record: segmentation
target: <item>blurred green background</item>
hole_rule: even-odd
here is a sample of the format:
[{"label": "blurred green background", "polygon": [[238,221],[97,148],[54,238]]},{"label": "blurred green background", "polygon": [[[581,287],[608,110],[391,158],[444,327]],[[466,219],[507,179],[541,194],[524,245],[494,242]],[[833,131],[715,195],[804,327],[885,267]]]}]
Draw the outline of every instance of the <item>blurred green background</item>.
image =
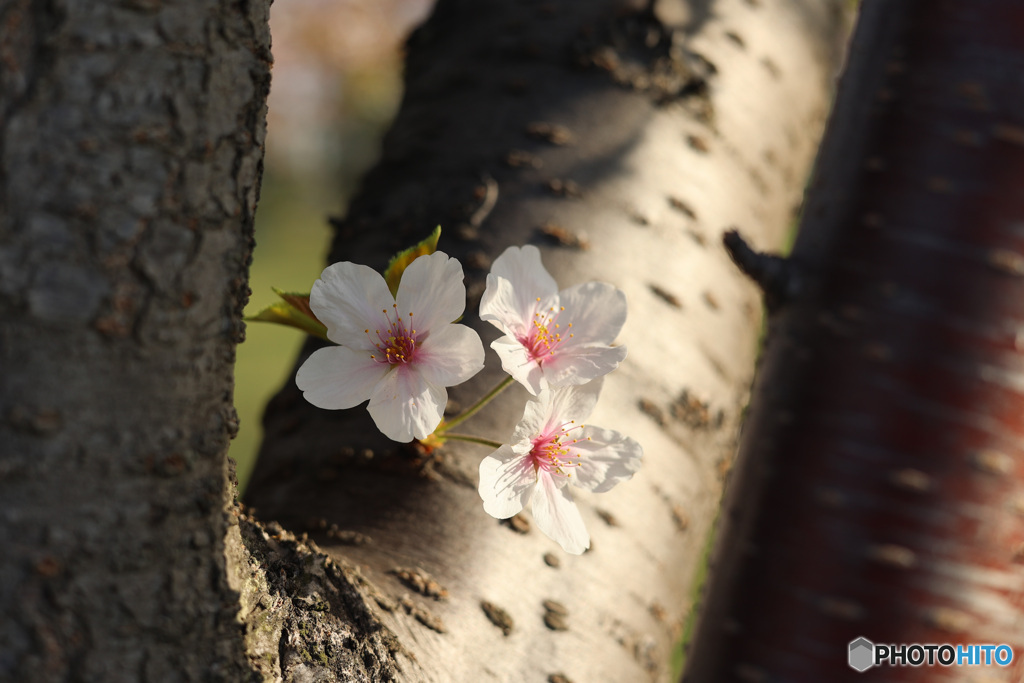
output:
[{"label": "blurred green background", "polygon": [[[307,292],[324,267],[331,236],[327,216],[341,215],[361,176],[377,159],[380,139],[397,109],[401,94],[401,45],[407,33],[429,13],[434,0],[291,0],[272,6],[271,25],[275,62],[269,103],[265,169],[255,228],[256,244],[250,274],[251,297],[245,315],[252,316],[277,299],[271,288]],[[237,348],[235,400],[241,427],[228,455],[236,460],[240,485],[245,488],[262,437],[261,418],[266,402],[287,381],[292,381],[291,372],[304,335],[298,331],[274,325],[249,322],[245,342]]]}]

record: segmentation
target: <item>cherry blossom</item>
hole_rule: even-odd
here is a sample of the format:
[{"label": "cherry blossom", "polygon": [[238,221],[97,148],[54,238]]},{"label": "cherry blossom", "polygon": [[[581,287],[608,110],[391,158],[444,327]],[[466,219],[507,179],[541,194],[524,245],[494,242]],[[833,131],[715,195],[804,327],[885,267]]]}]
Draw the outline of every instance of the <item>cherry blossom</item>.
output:
[{"label": "cherry blossom", "polygon": [[566,552],[580,554],[590,547],[590,536],[567,485],[571,483],[580,488],[599,493],[606,492],[620,482],[630,479],[641,464],[642,448],[636,441],[615,431],[582,424],[596,403],[602,382],[598,380],[585,385],[543,389],[537,399],[528,402],[522,419],[514,430],[510,445],[504,444],[480,463],[479,491],[486,513],[500,519],[509,518],[520,512],[532,499],[532,515],[538,528],[561,545]]},{"label": "cherry blossom", "polygon": [[451,323],[462,315],[466,303],[462,268],[458,261],[439,251],[416,258],[404,271],[396,296],[392,296],[381,274],[366,266],[344,261],[329,266],[313,286],[309,304],[316,317],[326,325],[328,338],[340,345],[316,350],[299,369],[295,381],[309,402],[323,409],[349,409],[369,399],[368,410],[379,430],[393,441],[406,442],[427,437],[440,423],[447,400],[447,387],[464,382],[483,368],[484,352],[478,333],[463,325]]},{"label": "cherry blossom", "polygon": [[539,250],[532,245],[522,247],[510,247],[494,261],[480,305],[480,318],[493,324],[506,334],[490,344],[501,360],[503,369],[535,395],[548,386],[580,385],[613,371],[625,358],[626,348],[610,346],[625,322],[627,305],[623,292],[610,284],[595,281],[559,291],[555,281],[542,265]]}]

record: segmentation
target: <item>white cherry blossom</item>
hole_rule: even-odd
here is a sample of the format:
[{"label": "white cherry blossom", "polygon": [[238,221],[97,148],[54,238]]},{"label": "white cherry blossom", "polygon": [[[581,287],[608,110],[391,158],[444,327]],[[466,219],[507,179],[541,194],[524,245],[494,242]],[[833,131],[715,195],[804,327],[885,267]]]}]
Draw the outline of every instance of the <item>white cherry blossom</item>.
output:
[{"label": "white cherry blossom", "polygon": [[559,291],[555,281],[542,265],[539,250],[532,245],[522,247],[510,247],[494,261],[480,305],[480,318],[493,324],[506,335],[490,344],[501,360],[503,369],[535,395],[548,386],[580,385],[613,371],[625,358],[626,350],[624,346],[610,347],[626,320],[626,299],[622,291],[608,283],[590,282]]},{"label": "white cherry blossom", "polygon": [[462,268],[458,261],[441,252],[417,257],[404,271],[396,297],[391,295],[382,275],[367,266],[346,262],[330,265],[312,287],[309,307],[326,327],[328,338],[340,345],[316,350],[297,371],[296,382],[309,402],[323,409],[349,409],[369,399],[368,411],[381,432],[394,441],[405,442],[430,435],[441,421],[447,400],[446,387],[463,383],[483,368],[484,352],[478,333],[463,325],[451,323],[462,315],[466,303]]},{"label": "white cherry blossom", "polygon": [[598,380],[582,386],[571,386],[541,390],[539,397],[527,403],[523,418],[514,430],[510,444],[503,445],[484,459],[480,465],[479,491],[486,513],[500,519],[512,517],[532,501],[532,515],[538,528],[561,545],[566,552],[580,554],[590,547],[590,538],[567,484],[599,493],[608,491],[620,482],[630,479],[639,468],[643,455],[641,446],[634,440],[615,431],[582,424],[596,403],[602,382]]}]

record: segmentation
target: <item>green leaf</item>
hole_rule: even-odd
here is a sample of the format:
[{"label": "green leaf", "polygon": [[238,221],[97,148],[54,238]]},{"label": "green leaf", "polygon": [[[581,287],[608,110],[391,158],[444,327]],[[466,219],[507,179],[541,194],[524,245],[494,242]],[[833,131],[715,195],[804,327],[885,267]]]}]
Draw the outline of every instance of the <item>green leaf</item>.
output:
[{"label": "green leaf", "polygon": [[396,296],[402,275],[409,264],[419,256],[433,254],[436,250],[442,227],[437,226],[429,236],[414,246],[398,253],[390,261],[384,273],[384,277],[392,296]]},{"label": "green leaf", "polygon": [[288,304],[306,316],[320,323],[312,311],[310,305],[310,293],[294,293],[284,292],[276,288],[272,287],[273,291]]},{"label": "green leaf", "polygon": [[309,306],[309,294],[283,292],[274,288],[274,290],[282,300],[267,307],[254,316],[246,317],[246,321],[257,321],[273,323],[297,328],[311,335],[327,340],[327,328],[315,316]]}]

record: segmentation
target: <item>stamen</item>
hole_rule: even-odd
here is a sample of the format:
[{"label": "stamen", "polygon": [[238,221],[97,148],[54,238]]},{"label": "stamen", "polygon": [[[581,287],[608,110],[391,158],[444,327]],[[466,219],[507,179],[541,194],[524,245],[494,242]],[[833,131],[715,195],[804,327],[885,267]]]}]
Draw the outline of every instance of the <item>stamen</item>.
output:
[{"label": "stamen", "polygon": [[[563,325],[558,319],[561,314],[565,310],[565,306],[550,306],[545,309],[539,310],[533,315],[528,333],[517,340],[528,350],[529,359],[540,364],[556,354],[558,348],[567,338],[563,336],[561,329]],[[570,338],[574,336],[571,330],[573,323],[567,323],[566,327]],[[539,296],[536,301],[541,302]]]},{"label": "stamen", "polygon": [[[405,322],[397,315],[393,321],[387,309],[381,309],[388,321],[389,327],[383,332],[379,329],[374,330],[378,340],[371,340],[371,344],[384,354],[380,357],[375,354],[371,354],[371,358],[377,362],[392,365],[404,364],[412,361],[419,346],[415,329],[411,329],[411,323],[407,329]],[[363,331],[369,336],[369,328]],[[393,305],[393,309],[397,309],[397,303]],[[412,312],[408,316],[411,318]]]},{"label": "stamen", "polygon": [[570,432],[583,429],[585,425],[575,425],[575,421],[571,421],[562,425],[557,432],[547,434],[538,438],[534,443],[530,454],[535,470],[543,469],[549,472],[568,477],[572,476],[571,469],[582,466],[582,455],[572,447],[583,439],[569,437]]}]

